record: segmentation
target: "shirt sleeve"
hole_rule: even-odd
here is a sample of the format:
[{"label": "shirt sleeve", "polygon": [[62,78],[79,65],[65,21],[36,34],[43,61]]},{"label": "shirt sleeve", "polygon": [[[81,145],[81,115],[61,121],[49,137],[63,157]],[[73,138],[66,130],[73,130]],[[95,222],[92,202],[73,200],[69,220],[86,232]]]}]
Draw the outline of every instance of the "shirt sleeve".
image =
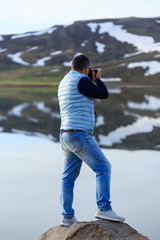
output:
[{"label": "shirt sleeve", "polygon": [[109,97],[109,93],[106,86],[105,85],[102,81],[98,78],[95,80],[96,84],[92,83],[92,82],[88,77],[85,77],[81,78],[78,84],[78,89],[80,93],[85,95],[86,96],[93,98],[104,99]]}]

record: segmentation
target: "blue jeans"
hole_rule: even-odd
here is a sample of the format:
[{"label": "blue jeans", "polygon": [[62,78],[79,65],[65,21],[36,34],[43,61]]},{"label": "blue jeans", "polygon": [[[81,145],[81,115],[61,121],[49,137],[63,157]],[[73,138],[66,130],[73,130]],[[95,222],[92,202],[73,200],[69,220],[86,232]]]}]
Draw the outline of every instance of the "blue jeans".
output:
[{"label": "blue jeans", "polygon": [[96,195],[97,205],[102,211],[106,211],[111,210],[110,193],[110,186],[111,164],[105,156],[97,143],[92,136],[88,133],[84,131],[76,131],[69,133],[63,132],[60,136],[60,140],[65,157],[64,170],[62,177],[61,203],[63,210],[62,215],[66,218],[72,218],[74,214],[74,209],[72,208],[73,198],[73,193],[74,183],[79,174],[83,161],[96,173]]}]

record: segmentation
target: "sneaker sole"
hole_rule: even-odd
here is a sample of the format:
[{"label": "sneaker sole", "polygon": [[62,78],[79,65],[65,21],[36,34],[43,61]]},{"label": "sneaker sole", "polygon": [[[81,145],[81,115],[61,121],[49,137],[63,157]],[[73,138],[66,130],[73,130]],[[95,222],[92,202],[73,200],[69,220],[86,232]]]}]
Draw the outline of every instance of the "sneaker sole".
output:
[{"label": "sneaker sole", "polygon": [[119,222],[122,222],[126,220],[124,219],[122,219],[122,220],[108,217],[105,217],[101,215],[95,215],[95,218],[107,220]]},{"label": "sneaker sole", "polygon": [[61,226],[68,227],[72,225],[64,224],[65,223],[60,223]]}]

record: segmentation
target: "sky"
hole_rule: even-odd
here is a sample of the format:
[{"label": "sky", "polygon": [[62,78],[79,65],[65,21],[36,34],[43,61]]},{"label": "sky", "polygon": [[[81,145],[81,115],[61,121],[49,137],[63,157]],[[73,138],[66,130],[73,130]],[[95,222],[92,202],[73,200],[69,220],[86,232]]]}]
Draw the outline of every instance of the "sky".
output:
[{"label": "sky", "polygon": [[75,21],[84,20],[94,19],[113,18],[121,18],[134,16],[135,17],[160,17],[160,0],[97,0],[82,0],[78,1],[74,0],[63,0],[59,1],[51,0],[47,0],[43,1],[39,0],[7,0],[1,1],[0,10],[0,35],[7,34],[12,34],[21,33],[40,30],[56,25],[66,25],[71,24]]}]

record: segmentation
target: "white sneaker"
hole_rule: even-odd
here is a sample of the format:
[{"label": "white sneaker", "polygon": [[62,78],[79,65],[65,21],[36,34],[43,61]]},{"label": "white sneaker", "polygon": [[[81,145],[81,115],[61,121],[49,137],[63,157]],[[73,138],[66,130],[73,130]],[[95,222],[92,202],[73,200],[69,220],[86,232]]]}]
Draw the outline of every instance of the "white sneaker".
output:
[{"label": "white sneaker", "polygon": [[78,221],[74,215],[71,219],[65,218],[62,216],[62,218],[60,224],[64,226],[68,227],[73,224],[77,222],[78,222]]},{"label": "white sneaker", "polygon": [[125,218],[122,217],[117,215],[113,210],[106,211],[102,211],[98,208],[97,212],[95,216],[95,218],[98,218],[108,220],[114,221],[121,222],[125,221]]}]

